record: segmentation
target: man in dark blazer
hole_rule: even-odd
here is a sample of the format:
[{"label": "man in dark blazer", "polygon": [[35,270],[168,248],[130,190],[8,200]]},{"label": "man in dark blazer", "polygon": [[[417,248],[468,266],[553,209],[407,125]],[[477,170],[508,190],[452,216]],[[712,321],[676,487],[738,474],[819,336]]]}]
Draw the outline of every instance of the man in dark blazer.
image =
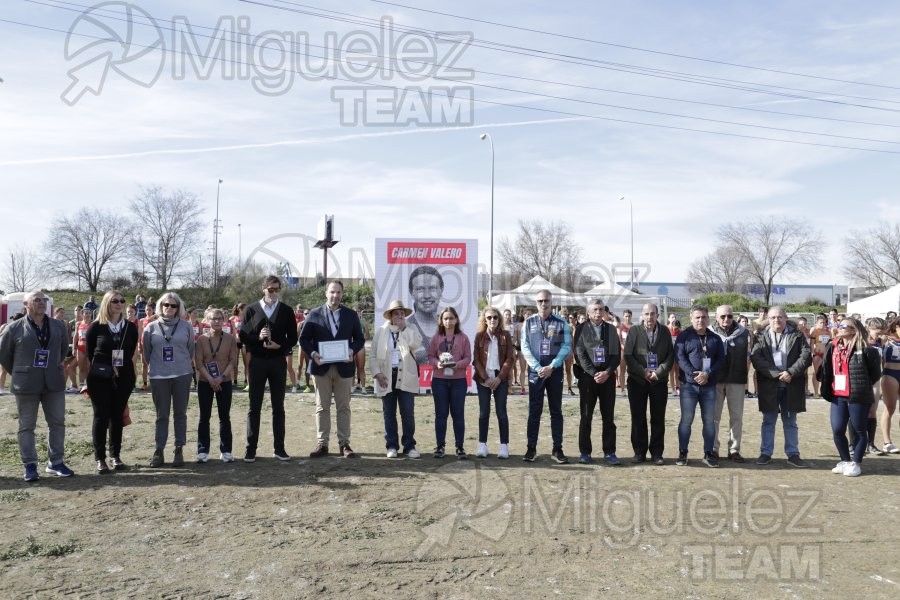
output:
[{"label": "man in dark blazer", "polygon": [[38,460],[35,442],[35,431],[39,405],[43,409],[48,427],[49,461],[45,471],[63,477],[75,475],[64,463],[65,409],[65,369],[63,364],[68,350],[68,342],[64,324],[46,314],[48,298],[39,290],[26,295],[23,301],[27,317],[11,322],[0,336],[0,364],[11,375],[12,391],[16,398],[19,425],[18,440],[20,455],[25,468],[25,481],[38,481]]},{"label": "man in dark blazer", "polygon": [[263,282],[263,298],[257,303],[247,304],[238,336],[250,355],[248,375],[249,388],[249,404],[247,424],[247,446],[243,462],[255,462],[259,433],[261,408],[266,384],[268,382],[273,415],[274,458],[285,461],[290,458],[285,449],[285,417],[284,404],[287,363],[285,357],[292,353],[297,341],[297,334],[294,314],[290,306],[279,301],[281,282],[278,277],[270,275]]},{"label": "man in dark blazer", "polygon": [[[327,456],[331,425],[331,405],[333,397],[336,410],[337,435],[340,453],[345,458],[357,457],[349,445],[351,430],[351,414],[350,409],[351,387],[355,372],[355,354],[363,349],[365,342],[363,329],[357,314],[354,310],[342,305],[343,285],[339,280],[332,280],[326,288],[326,304],[312,309],[303,324],[300,334],[300,347],[312,360],[311,370],[316,382],[316,404],[317,444],[310,457],[315,458]],[[328,342],[346,339],[348,347],[348,355],[346,359],[335,362],[323,362],[319,346],[320,342]]]},{"label": "man in dark blazer", "polygon": [[587,308],[588,320],[581,329],[575,349],[576,358],[584,373],[579,380],[580,406],[579,441],[580,463],[586,464],[592,461],[591,455],[592,449],[591,434],[593,413],[599,400],[602,423],[602,446],[605,459],[610,464],[616,466],[622,464],[616,453],[616,427],[614,423],[616,372],[621,360],[619,337],[615,328],[603,320],[604,306],[602,300],[596,299]]},{"label": "man in dark blazer", "polygon": [[[648,449],[654,464],[659,465],[664,464],[663,454],[664,450],[665,418],[668,392],[667,388],[669,373],[674,363],[675,355],[673,342],[670,331],[658,322],[658,309],[655,304],[647,303],[642,307],[642,322],[631,327],[626,340],[623,358],[627,366],[627,388],[632,420],[631,441],[634,452],[632,463],[646,463]],[[648,424],[647,420],[648,404],[650,416],[650,434],[648,440]]]}]

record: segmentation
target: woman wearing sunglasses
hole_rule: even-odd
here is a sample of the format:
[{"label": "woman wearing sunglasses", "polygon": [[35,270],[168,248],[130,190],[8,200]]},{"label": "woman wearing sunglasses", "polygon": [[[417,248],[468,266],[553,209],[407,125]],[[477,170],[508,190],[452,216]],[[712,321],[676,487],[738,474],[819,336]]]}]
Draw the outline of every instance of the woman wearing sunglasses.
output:
[{"label": "woman wearing sunglasses", "polygon": [[90,365],[87,376],[87,389],[93,409],[92,438],[97,474],[107,474],[112,471],[107,463],[106,445],[108,431],[109,453],[113,469],[119,471],[128,469],[120,456],[123,427],[123,416],[136,381],[136,374],[133,360],[138,341],[137,327],[124,316],[125,308],[125,297],[117,289],[105,293],[100,303],[98,319],[89,326],[86,333],[86,356]]},{"label": "woman wearing sunglasses", "polygon": [[474,378],[477,384],[480,408],[479,415],[479,442],[475,457],[487,457],[488,453],[487,439],[491,408],[491,399],[493,395],[498,425],[500,441],[498,458],[505,459],[509,457],[509,427],[506,407],[510,373],[515,362],[516,354],[511,335],[501,324],[501,315],[495,307],[488,306],[483,311],[478,323],[474,346]]},{"label": "woman wearing sunglasses", "polygon": [[193,373],[192,360],[195,348],[193,329],[188,321],[184,320],[185,312],[183,302],[175,292],[165,292],[157,302],[158,319],[148,324],[143,333],[142,347],[144,362],[148,364],[152,396],[156,410],[155,450],[150,467],[161,467],[164,463],[164,451],[168,436],[168,425],[170,412],[174,413],[175,450],[171,466],[177,467],[184,466],[183,449],[186,442],[187,420],[187,408]]},{"label": "woman wearing sunglasses", "polygon": [[[834,443],[842,460],[832,469],[833,473],[853,477],[861,475],[861,464],[868,442],[867,422],[870,406],[874,403],[873,384],[881,378],[881,354],[868,344],[868,332],[859,320],[847,316],[836,326],[837,336],[827,347],[821,368],[817,375],[820,379],[822,396],[831,403],[831,421]],[[851,453],[846,434],[848,422],[858,435]]]}]

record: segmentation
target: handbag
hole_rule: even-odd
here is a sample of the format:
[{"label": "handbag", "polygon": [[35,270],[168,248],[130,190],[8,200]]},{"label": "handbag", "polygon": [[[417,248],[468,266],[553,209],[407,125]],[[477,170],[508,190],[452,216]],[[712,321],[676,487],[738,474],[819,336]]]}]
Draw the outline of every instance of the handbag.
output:
[{"label": "handbag", "polygon": [[105,379],[113,379],[113,368],[111,365],[100,363],[94,360],[91,364],[88,376]]}]

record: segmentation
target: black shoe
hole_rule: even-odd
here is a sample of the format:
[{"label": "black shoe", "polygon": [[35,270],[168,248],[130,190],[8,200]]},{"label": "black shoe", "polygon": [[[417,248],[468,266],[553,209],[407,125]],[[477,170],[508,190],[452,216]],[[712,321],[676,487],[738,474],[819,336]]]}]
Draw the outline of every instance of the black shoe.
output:
[{"label": "black shoe", "polygon": [[112,468],[117,471],[127,471],[129,468],[127,464],[123,462],[120,458],[116,457],[111,458]]},{"label": "black shoe", "polygon": [[804,461],[803,461],[799,455],[793,455],[787,458],[787,463],[791,466],[798,468],[807,468],[810,466]]},{"label": "black shoe", "polygon": [[526,452],[523,457],[523,461],[528,462],[534,462],[536,458],[536,447],[528,447]]},{"label": "black shoe", "polygon": [[286,451],[282,450],[278,451],[275,451],[272,456],[280,461],[288,461],[290,460],[290,456],[288,455]]},{"label": "black shoe", "polygon": [[654,456],[656,457],[651,457],[651,461],[656,465],[661,466],[665,464],[664,460],[662,456]]},{"label": "black shoe", "polygon": [[105,459],[101,459],[96,461],[96,470],[98,474],[109,474],[111,471],[107,464]]},{"label": "black shoe", "polygon": [[715,452],[706,452],[703,459],[703,463],[707,465],[708,467],[713,468],[719,468],[719,459]]},{"label": "black shoe", "polygon": [[762,454],[761,454],[756,461],[756,464],[762,466],[770,464],[772,462],[772,458],[770,455]]},{"label": "black shoe", "polygon": [[248,463],[252,463],[256,461],[256,450],[247,449],[243,458],[243,462]]},{"label": "black shoe", "polygon": [[443,446],[439,446],[434,449],[433,456],[433,458],[437,459],[441,459],[444,458],[445,454],[445,447]]},{"label": "black shoe", "polygon": [[568,464],[569,460],[568,459],[561,448],[557,448],[552,451],[551,455],[557,464]]},{"label": "black shoe", "polygon": [[745,463],[746,461],[739,452],[732,452],[728,455],[728,459],[734,462],[739,463]]},{"label": "black shoe", "polygon": [[631,458],[631,462],[634,463],[642,463],[647,462],[647,460],[646,455],[640,455],[636,454]]},{"label": "black shoe", "polygon": [[680,450],[679,455],[675,462],[676,466],[686,466],[688,463],[688,450]]},{"label": "black shoe", "polygon": [[464,460],[468,458],[468,456],[462,447],[457,447],[456,450],[456,456],[458,460]]}]

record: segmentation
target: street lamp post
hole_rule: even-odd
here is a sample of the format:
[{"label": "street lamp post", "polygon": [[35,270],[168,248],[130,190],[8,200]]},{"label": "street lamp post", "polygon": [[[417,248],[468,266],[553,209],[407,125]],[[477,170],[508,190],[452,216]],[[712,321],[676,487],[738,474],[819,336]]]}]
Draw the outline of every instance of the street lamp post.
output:
[{"label": "street lamp post", "polygon": [[494,235],[494,190],[495,168],[495,157],[493,140],[489,133],[484,133],[479,136],[482,141],[486,139],[490,141],[491,157],[491,207],[490,230],[490,260],[489,283],[489,288],[487,301],[490,305],[493,289],[493,276],[494,268],[493,263],[494,253],[493,249]]},{"label": "street lamp post", "polygon": [[240,267],[242,260],[242,243],[241,224],[239,223],[237,224],[239,239],[239,253],[238,266]]},{"label": "street lamp post", "polygon": [[[630,288],[633,292],[635,288],[634,269],[634,232],[633,209],[633,203],[631,199],[628,199],[630,211],[630,235],[631,257],[630,280]],[[626,199],[623,195],[619,200],[621,201]]]},{"label": "street lamp post", "polygon": [[223,179],[219,178],[217,186],[216,211],[215,222],[214,220],[213,259],[213,287],[218,288],[218,247],[219,225],[219,208],[220,190]]}]

